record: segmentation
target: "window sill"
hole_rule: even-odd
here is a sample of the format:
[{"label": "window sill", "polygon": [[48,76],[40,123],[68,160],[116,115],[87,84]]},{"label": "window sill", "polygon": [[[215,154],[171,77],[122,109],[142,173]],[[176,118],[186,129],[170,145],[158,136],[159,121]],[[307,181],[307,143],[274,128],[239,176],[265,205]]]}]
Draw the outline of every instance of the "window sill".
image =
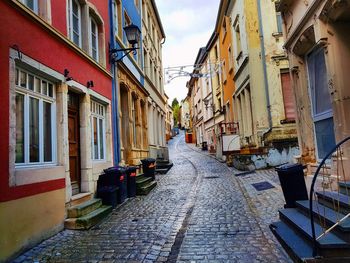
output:
[{"label": "window sill", "polygon": [[15,186],[25,185],[29,184],[38,183],[65,178],[65,170],[64,166],[28,166],[24,167],[16,167],[15,170]]}]

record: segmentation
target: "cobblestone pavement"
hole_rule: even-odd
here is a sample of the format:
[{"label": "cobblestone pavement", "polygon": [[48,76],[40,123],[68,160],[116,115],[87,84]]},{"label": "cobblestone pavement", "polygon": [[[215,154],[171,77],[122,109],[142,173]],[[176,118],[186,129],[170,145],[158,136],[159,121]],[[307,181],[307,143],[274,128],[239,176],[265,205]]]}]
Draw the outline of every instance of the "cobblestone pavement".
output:
[{"label": "cobblestone pavement", "polygon": [[[193,146],[184,144],[184,137],[182,133],[169,142],[170,157],[174,164],[173,168],[165,175],[157,175],[158,185],[148,196],[133,198],[113,211],[111,215],[100,224],[87,231],[77,231],[65,230],[35,247],[16,259],[15,262],[271,262],[289,262],[289,260],[275,240],[268,228],[268,224],[276,220],[278,215],[277,210],[283,206],[283,197],[274,171],[268,170],[242,176],[235,176],[237,171],[217,161]],[[275,187],[259,192],[251,184],[263,181],[268,181]]]}]

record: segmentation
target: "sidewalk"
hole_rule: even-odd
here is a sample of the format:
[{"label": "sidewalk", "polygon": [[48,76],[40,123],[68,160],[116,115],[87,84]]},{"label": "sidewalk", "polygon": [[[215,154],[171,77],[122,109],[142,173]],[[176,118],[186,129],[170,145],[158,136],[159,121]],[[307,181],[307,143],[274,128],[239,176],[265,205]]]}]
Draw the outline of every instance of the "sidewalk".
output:
[{"label": "sidewalk", "polygon": [[[224,163],[223,163],[232,173],[233,179],[237,181],[247,201],[258,220],[262,229],[270,239],[275,239],[269,229],[269,224],[278,220],[278,210],[282,208],[285,203],[283,194],[278,177],[277,173],[274,168],[253,171],[248,173],[241,172],[233,167],[229,167]],[[192,144],[187,144],[191,149],[222,162],[222,160],[219,160],[214,156],[208,153],[208,151],[204,151]],[[267,183],[271,185],[269,189],[258,191],[252,184]]]}]

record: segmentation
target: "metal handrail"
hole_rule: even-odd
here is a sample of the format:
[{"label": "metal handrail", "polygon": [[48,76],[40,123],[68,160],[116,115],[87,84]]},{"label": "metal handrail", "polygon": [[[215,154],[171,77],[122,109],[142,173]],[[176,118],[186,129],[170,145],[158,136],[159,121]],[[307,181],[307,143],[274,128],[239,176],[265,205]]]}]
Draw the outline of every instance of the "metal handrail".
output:
[{"label": "metal handrail", "polygon": [[316,257],[318,253],[317,248],[317,240],[315,230],[314,220],[313,207],[313,200],[314,188],[317,177],[320,171],[322,166],[324,165],[326,161],[333,153],[338,147],[347,141],[350,140],[350,136],[341,141],[333,147],[331,151],[325,156],[317,168],[317,169],[313,178],[310,189],[310,198],[309,202],[310,214],[310,218],[312,234],[313,244],[313,257]]}]

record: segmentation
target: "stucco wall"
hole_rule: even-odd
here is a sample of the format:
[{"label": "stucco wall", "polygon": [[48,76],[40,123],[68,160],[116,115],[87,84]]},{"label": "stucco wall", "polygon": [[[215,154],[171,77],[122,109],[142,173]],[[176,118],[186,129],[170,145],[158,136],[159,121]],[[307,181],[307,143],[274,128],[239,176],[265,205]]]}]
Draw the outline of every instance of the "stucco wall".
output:
[{"label": "stucco wall", "polygon": [[[2,261],[45,239],[54,234],[63,228],[63,222],[65,215],[65,190],[63,189],[54,191],[6,202],[0,203],[0,261]],[[44,216],[45,220],[41,220]]]}]

